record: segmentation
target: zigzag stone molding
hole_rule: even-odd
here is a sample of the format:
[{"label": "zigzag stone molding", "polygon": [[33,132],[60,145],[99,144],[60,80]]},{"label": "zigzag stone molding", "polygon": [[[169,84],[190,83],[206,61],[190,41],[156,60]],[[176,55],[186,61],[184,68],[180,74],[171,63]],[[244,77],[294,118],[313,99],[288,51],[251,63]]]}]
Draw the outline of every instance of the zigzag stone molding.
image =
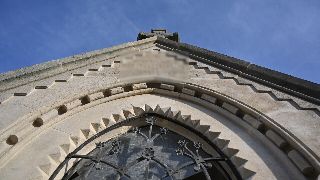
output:
[{"label": "zigzag stone molding", "polygon": [[[106,90],[85,95],[74,101],[60,105],[48,111],[38,118],[44,119],[43,123],[44,125],[52,123],[50,119],[57,117],[59,121],[66,115],[74,110],[88,106],[96,101],[113,98],[119,98],[127,96],[131,96],[136,94],[151,93],[177,97],[191,101],[207,107],[215,107],[222,112],[227,112],[240,119],[257,131],[268,138],[272,143],[288,156],[288,157],[297,167],[304,174],[309,177],[316,177],[319,173],[319,162],[314,154],[311,152],[302,144],[293,137],[282,128],[272,122],[272,120],[258,113],[249,107],[242,104],[216,92],[213,92],[207,89],[188,84],[177,84],[173,82],[164,83],[162,80],[161,82],[151,82],[131,84],[123,86],[114,87]],[[18,142],[13,146],[6,150],[6,156],[10,156],[10,152],[15,153],[18,146],[23,146],[29,138],[25,138]],[[1,160],[3,165],[9,159],[5,159],[2,156]],[[32,123],[29,126],[31,131],[34,131]],[[97,126],[92,125],[92,129],[96,129]],[[88,134],[86,130],[81,134]],[[70,138],[74,141],[77,138]]]},{"label": "zigzag stone molding", "polygon": [[[57,83],[64,83],[75,77],[85,77],[86,75],[96,71],[103,71],[111,67],[120,62],[116,58],[139,52],[142,50],[151,49],[155,46],[151,41],[155,38],[150,38],[150,39],[135,43],[129,43],[116,47],[104,49],[70,57],[42,64],[29,67],[4,74],[0,74],[0,104],[4,103],[15,96],[26,96],[35,91],[49,88]],[[137,46],[134,48],[131,46]]]},{"label": "zigzag stone molding", "polygon": [[195,59],[200,58],[208,60],[207,63],[208,63],[226,70],[234,73],[242,77],[249,78],[249,79],[266,85],[269,87],[275,88],[288,94],[295,96],[300,97],[316,104],[320,105],[319,97],[320,87],[318,84],[310,82],[288,75],[275,71],[253,64],[249,62],[232,57],[219,53],[208,50],[191,45],[177,42],[166,39],[166,38],[159,37],[156,41],[157,45],[165,47],[169,47],[180,53]]},{"label": "zigzag stone molding", "polygon": [[[204,69],[207,74],[217,74],[220,79],[231,79],[235,81],[239,85],[248,86],[257,93],[266,93],[270,95],[274,100],[279,101],[286,101],[299,110],[311,110],[315,112],[320,117],[320,106],[306,101],[294,96],[281,92],[278,90],[268,87],[257,82],[252,81],[241,77],[233,73],[225,71],[219,67],[224,66],[217,63],[210,62],[210,61],[204,58],[196,56],[192,54],[188,54],[190,59],[189,64],[194,66],[197,69]],[[157,44],[157,46],[165,49],[171,51],[176,52],[174,53],[169,53],[168,54],[173,57],[177,59],[189,59],[184,55],[185,53],[178,50],[169,48],[162,45]],[[182,55],[174,54],[176,53],[181,54]]]},{"label": "zigzag stone molding", "polygon": [[316,105],[306,102],[298,98],[290,96],[273,89],[264,86],[257,83],[251,82],[235,75],[228,73],[227,74],[221,71],[211,70],[213,69],[209,67],[202,64],[194,63],[195,68],[198,69],[203,69],[209,74],[216,74],[222,79],[231,79],[235,81],[237,85],[249,86],[254,92],[259,93],[266,93],[270,95],[274,100],[279,101],[285,101],[289,102],[292,106],[299,110],[309,110],[314,111],[319,117],[320,115],[320,107]]},{"label": "zigzag stone molding", "polygon": [[[259,93],[266,93],[270,95],[275,101],[285,101],[290,103],[294,107],[299,110],[310,110],[316,113],[320,118],[320,106],[313,104],[296,97],[286,94],[274,89],[265,86],[256,82],[251,81],[243,78],[214,66],[206,64],[209,61],[200,57],[196,57],[191,54],[190,59],[182,55],[171,53],[173,52],[167,52],[166,55],[175,59],[188,61],[190,65],[197,69],[203,69],[208,74],[217,74],[220,79],[230,79],[234,80],[237,85],[250,87],[254,92]],[[82,73],[76,73],[72,74],[69,78],[62,79],[58,79],[54,80],[51,84],[41,85],[35,86],[31,91],[23,92],[14,92],[10,98],[2,100],[0,103],[4,103],[14,96],[26,96],[31,93],[32,93],[36,90],[43,90],[49,88],[56,83],[67,82],[72,78],[77,77],[85,77],[88,73],[93,72],[98,72],[105,68],[112,67],[116,64],[121,62],[119,60],[115,60],[110,64],[103,64],[98,68],[92,68],[86,69],[86,71]],[[167,50],[176,51],[176,50],[167,48],[162,46],[156,45]],[[135,54],[135,56],[142,56],[139,54]],[[146,48],[150,48],[149,46]],[[195,59],[196,61],[192,60]]]},{"label": "zigzag stone molding", "polygon": [[[230,148],[228,146],[230,140],[222,139],[218,137],[221,132],[215,132],[210,130],[210,126],[206,125],[201,125],[199,120],[195,120],[191,119],[191,115],[182,115],[180,111],[172,111],[170,106],[164,108],[157,105],[154,109],[150,106],[146,104],[144,108],[134,106],[130,109],[122,110],[121,114],[113,114],[108,118],[102,118],[100,123],[90,123],[90,126],[86,129],[79,129],[79,136],[75,136],[69,137],[70,144],[63,144],[59,145],[60,151],[52,154],[48,155],[48,163],[39,165],[38,169],[43,175],[42,179],[48,179],[54,172],[58,166],[64,161],[67,156],[75,150],[83,143],[91,138],[97,138],[98,133],[109,127],[125,121],[128,119],[136,117],[140,117],[146,113],[158,114],[165,119],[170,117],[171,121],[186,125],[192,129],[192,131],[196,131],[201,134],[207,138],[228,157],[242,177],[242,179],[248,179],[256,173],[244,167],[244,164],[248,161],[238,156],[237,157],[238,149]],[[90,146],[83,152],[80,154],[85,154],[91,151],[94,147],[94,143],[88,144]],[[61,173],[54,177],[59,179],[64,175]],[[68,164],[71,164],[66,168],[70,168],[72,164],[77,162],[77,159]]]},{"label": "zigzag stone molding", "polygon": [[[36,81],[56,75],[62,73],[66,71],[75,70],[88,65],[103,61],[107,59],[112,59],[119,56],[134,52],[138,52],[143,49],[152,48],[157,37],[153,37],[147,39],[135,42],[131,42],[109,48],[106,48],[72,56],[48,62],[33,66],[20,69],[15,71],[11,71],[0,75],[0,92],[3,92],[5,90],[24,85],[25,84]],[[7,84],[11,82],[13,84]]]}]

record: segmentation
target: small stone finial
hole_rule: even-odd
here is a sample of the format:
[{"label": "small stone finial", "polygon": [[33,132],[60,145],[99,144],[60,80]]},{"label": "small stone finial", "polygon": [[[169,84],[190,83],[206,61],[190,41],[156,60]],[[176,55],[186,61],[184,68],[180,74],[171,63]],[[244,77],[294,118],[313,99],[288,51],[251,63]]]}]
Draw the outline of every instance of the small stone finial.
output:
[{"label": "small stone finial", "polygon": [[169,39],[174,41],[179,42],[179,36],[177,32],[171,33],[167,32],[167,30],[165,29],[151,29],[151,32],[150,33],[140,32],[138,35],[137,40],[140,40],[148,38],[155,36],[157,36]]}]

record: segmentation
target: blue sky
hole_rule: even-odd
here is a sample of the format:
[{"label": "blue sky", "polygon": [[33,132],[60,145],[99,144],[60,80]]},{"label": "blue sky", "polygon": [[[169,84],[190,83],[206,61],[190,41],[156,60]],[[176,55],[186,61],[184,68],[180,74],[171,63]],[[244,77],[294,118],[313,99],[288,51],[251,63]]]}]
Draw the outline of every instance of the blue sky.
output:
[{"label": "blue sky", "polygon": [[0,0],[0,73],[43,62],[84,52],[107,47],[135,40],[139,31],[148,31],[152,28],[165,28],[171,31],[178,31],[182,41],[191,44],[239,58],[266,67],[315,82],[320,83],[320,0],[231,0],[218,1],[206,0],[166,0],[162,1],[144,0],[76,0]]}]

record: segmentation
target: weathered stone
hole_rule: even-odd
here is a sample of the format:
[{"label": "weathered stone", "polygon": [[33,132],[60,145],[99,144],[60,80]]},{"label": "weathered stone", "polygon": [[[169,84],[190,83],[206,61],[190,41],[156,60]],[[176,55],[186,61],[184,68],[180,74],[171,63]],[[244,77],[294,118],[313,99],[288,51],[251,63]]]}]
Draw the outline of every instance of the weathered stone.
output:
[{"label": "weathered stone", "polygon": [[264,124],[260,122],[260,121],[248,114],[245,114],[243,117],[243,119],[253,127],[256,129],[258,129],[262,127],[263,125]]},{"label": "weathered stone", "polygon": [[214,104],[216,103],[217,99],[216,98],[206,94],[202,94],[201,97],[201,99],[203,99]]},{"label": "weathered stone", "polygon": [[173,91],[174,90],[174,86],[173,85],[165,84],[162,83],[160,86],[161,90],[162,89]]},{"label": "weathered stone", "polygon": [[116,87],[118,88],[114,88],[110,89],[110,95],[114,95],[117,94],[125,92],[124,91],[123,87]]},{"label": "weathered stone", "polygon": [[195,95],[195,91],[187,88],[183,88],[182,91],[182,93],[193,96]]},{"label": "weathered stone", "polygon": [[133,90],[146,89],[147,88],[147,84],[145,83],[141,83],[137,84],[133,84],[132,88],[133,86]]},{"label": "weathered stone", "polygon": [[286,146],[287,144],[287,143],[283,138],[273,131],[271,130],[269,130],[266,132],[266,136],[274,143],[280,148],[282,148]]},{"label": "weathered stone", "polygon": [[288,156],[299,169],[305,174],[310,174],[312,173],[314,169],[313,168],[308,161],[301,156],[296,150],[293,150],[288,153]]},{"label": "weathered stone", "polygon": [[238,114],[237,113],[239,110],[240,109],[228,103],[224,102],[223,101],[222,108],[223,108],[230,112],[234,114]]}]

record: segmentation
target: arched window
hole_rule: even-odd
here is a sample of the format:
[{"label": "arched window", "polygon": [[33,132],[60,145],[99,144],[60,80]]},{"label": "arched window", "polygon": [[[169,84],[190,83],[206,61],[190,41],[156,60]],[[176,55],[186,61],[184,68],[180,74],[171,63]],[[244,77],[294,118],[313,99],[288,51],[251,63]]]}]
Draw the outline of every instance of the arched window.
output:
[{"label": "arched window", "polygon": [[[240,176],[231,162],[215,145],[206,139],[201,134],[194,132],[182,124],[177,124],[167,118],[162,117],[157,114],[143,114],[142,116],[131,118],[116,124],[102,131],[94,136],[77,148],[74,152],[69,154],[66,159],[57,169],[53,174],[50,179],[54,179],[58,173],[64,173],[63,178],[68,180],[97,179],[165,179],[163,180],[178,179],[194,180],[203,179],[240,179]],[[124,126],[129,127],[127,131],[105,141],[99,141],[99,137],[103,136],[118,128]],[[88,144],[95,142],[95,148],[87,154],[82,154],[78,152]],[[68,169],[68,160],[77,160]]]}]

